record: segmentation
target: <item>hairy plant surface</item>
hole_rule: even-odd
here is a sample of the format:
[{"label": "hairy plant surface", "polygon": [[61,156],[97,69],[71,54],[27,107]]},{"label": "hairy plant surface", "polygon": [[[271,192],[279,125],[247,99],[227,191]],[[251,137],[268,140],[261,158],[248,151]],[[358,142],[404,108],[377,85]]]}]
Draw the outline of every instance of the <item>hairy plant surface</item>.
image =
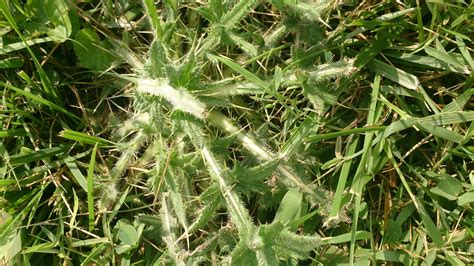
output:
[{"label": "hairy plant surface", "polygon": [[472,46],[474,5],[468,1],[355,1],[351,0],[193,1],[140,1],[0,0],[0,116],[2,124],[0,131],[0,264],[23,265],[362,265],[423,265],[442,264],[465,265],[474,263],[474,103]]}]

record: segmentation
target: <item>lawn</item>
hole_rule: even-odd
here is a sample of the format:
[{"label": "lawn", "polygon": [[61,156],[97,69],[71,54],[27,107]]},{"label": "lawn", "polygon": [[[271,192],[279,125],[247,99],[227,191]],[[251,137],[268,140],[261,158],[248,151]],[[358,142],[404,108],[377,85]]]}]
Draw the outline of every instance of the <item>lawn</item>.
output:
[{"label": "lawn", "polygon": [[321,0],[209,0],[205,1],[151,0],[0,0],[0,265],[473,265],[474,257],[474,58],[474,4],[469,1],[419,0],[391,1]]}]

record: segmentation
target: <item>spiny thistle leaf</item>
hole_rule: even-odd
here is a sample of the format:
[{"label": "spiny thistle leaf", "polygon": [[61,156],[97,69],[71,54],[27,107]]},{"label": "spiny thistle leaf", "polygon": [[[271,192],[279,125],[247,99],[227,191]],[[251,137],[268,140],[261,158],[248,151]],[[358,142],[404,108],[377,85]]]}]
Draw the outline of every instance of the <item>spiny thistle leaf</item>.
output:
[{"label": "spiny thistle leaf", "polygon": [[181,252],[181,248],[179,244],[176,240],[176,231],[177,227],[176,220],[172,212],[171,205],[168,201],[169,196],[168,193],[163,193],[161,199],[162,206],[160,210],[160,214],[162,227],[161,226],[162,232],[162,237],[168,248],[168,254],[171,259],[173,259],[174,263],[178,265],[184,265],[183,261],[180,254]]},{"label": "spiny thistle leaf", "polygon": [[281,160],[276,159],[258,165],[250,168],[246,168],[240,165],[239,163],[235,164],[234,168],[229,175],[234,178],[237,183],[239,191],[243,193],[263,191],[267,186],[264,184],[263,180],[269,178],[277,168]]},{"label": "spiny thistle leaf", "polygon": [[183,89],[175,88],[172,87],[167,79],[154,79],[142,78],[137,80],[137,92],[145,93],[161,97],[169,102],[173,107],[173,108],[190,114],[200,119],[204,119],[206,116],[206,106],[201,102]]},{"label": "spiny thistle leaf", "polygon": [[309,257],[309,252],[320,246],[322,241],[320,236],[311,236],[299,235],[295,233],[290,232],[287,230],[282,230],[279,235],[275,236],[274,244],[275,243],[274,248],[278,256],[285,258],[292,258],[303,259]]},{"label": "spiny thistle leaf", "polygon": [[223,175],[223,172],[213,155],[210,152],[208,148],[204,146],[202,149],[202,155],[208,166],[210,174],[213,178],[219,185],[219,187],[226,201],[231,220],[235,223],[238,229],[241,236],[245,236],[252,232],[254,227],[251,221],[251,219],[246,208],[244,206],[239,197],[233,189],[227,183]]},{"label": "spiny thistle leaf", "polygon": [[174,177],[177,173],[172,171],[171,166],[168,166],[168,172],[164,175],[166,184],[169,191],[169,195],[173,209],[178,221],[184,229],[187,238],[188,236],[188,229],[186,213],[186,206],[183,200],[182,194],[182,190],[178,187]]},{"label": "spiny thistle leaf", "polygon": [[170,68],[170,63],[169,65],[170,60],[163,45],[159,40],[155,40],[149,47],[149,56],[147,61],[145,65],[144,64],[144,69],[149,76],[153,78],[166,78],[166,74],[168,69]]},{"label": "spiny thistle leaf", "polygon": [[258,265],[257,257],[255,252],[246,246],[246,244],[241,242],[233,249],[231,256],[231,264],[236,265]]},{"label": "spiny thistle leaf", "polygon": [[269,246],[265,246],[264,248],[256,251],[256,254],[258,265],[268,266],[277,265],[279,264],[279,262],[275,252],[273,248]]},{"label": "spiny thistle leaf", "polygon": [[144,236],[149,238],[152,239],[160,239],[162,236],[162,232],[161,227],[162,229],[162,224],[160,216],[156,215],[141,214],[136,217],[136,218],[138,222],[143,224],[145,225],[144,232],[143,231]]},{"label": "spiny thistle leaf", "polygon": [[189,229],[190,233],[200,229],[216,216],[217,209],[223,205],[223,201],[222,196],[220,193],[219,188],[216,184],[213,184],[200,194],[200,197],[203,201],[204,206],[200,209],[196,211],[196,218],[192,224],[191,224]]}]

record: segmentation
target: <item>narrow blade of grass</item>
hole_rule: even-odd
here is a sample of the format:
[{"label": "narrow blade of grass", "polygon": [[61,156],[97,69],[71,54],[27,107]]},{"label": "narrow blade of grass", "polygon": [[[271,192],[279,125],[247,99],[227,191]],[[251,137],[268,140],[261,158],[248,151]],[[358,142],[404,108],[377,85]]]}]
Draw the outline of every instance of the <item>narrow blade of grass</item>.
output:
[{"label": "narrow blade of grass", "polygon": [[[61,102],[58,96],[56,91],[52,88],[52,84],[43,67],[40,63],[36,57],[36,54],[32,50],[28,44],[28,41],[24,37],[10,11],[10,7],[8,2],[4,0],[0,0],[0,10],[4,15],[10,25],[15,31],[19,36],[24,44],[34,64],[39,75],[42,86],[44,91],[49,97],[56,102]],[[54,40],[54,38],[51,39]]]},{"label": "narrow blade of grass", "polygon": [[24,129],[18,128],[20,129],[12,129],[4,130],[0,130],[0,138],[10,137],[17,136],[26,136],[27,134],[27,133]]},{"label": "narrow blade of grass", "polygon": [[[371,173],[371,169],[366,169],[369,168],[367,163],[370,159],[371,153],[371,149],[374,133],[370,132],[365,135],[364,140],[363,153],[355,174],[352,186],[353,191],[355,199],[354,205],[353,222],[351,229],[350,263],[352,264],[354,262],[355,254],[356,237],[358,221],[361,208],[361,204],[363,187],[365,184],[364,180],[366,179],[365,177]],[[367,119],[367,125],[370,126],[374,125],[376,118],[377,100],[379,96],[380,84],[381,77],[377,75],[374,80],[372,87],[371,102],[370,101],[369,111]]]},{"label": "narrow blade of grass", "polygon": [[94,221],[95,217],[94,204],[94,172],[96,161],[96,155],[98,146],[98,142],[93,148],[90,161],[87,174],[87,196],[88,218],[88,222],[89,230],[91,233],[94,229]]},{"label": "narrow blade of grass", "polygon": [[465,74],[464,70],[457,67],[455,67],[451,65],[446,62],[433,57],[427,56],[423,56],[412,54],[405,53],[389,52],[383,53],[388,56],[406,61],[407,64],[411,64],[413,63],[426,66],[432,68],[450,71],[452,72]]},{"label": "narrow blade of grass", "polygon": [[448,53],[444,51],[441,51],[432,47],[429,46],[424,49],[427,54],[441,61],[441,62],[445,62],[455,67],[460,70],[463,74],[469,74],[470,70],[463,64],[456,59],[456,58],[452,56]]},{"label": "narrow blade of grass", "polygon": [[[336,219],[338,215],[341,210],[341,206],[343,195],[344,189],[345,191],[347,179],[349,175],[352,163],[352,159],[344,162],[340,173],[336,190],[334,194],[330,213],[328,218],[328,222],[333,219]],[[355,152],[359,141],[359,137],[355,137],[355,141],[354,139],[350,144],[349,142],[349,147],[346,154],[346,158],[352,156]]]},{"label": "narrow blade of grass", "polygon": [[367,126],[367,127],[348,129],[346,129],[334,132],[321,134],[313,135],[306,138],[305,141],[309,143],[314,143],[319,142],[324,140],[333,139],[338,137],[347,136],[353,134],[359,134],[361,133],[382,131],[387,128],[385,127],[387,126]]},{"label": "narrow blade of grass", "polygon": [[22,66],[23,66],[24,62],[22,59],[18,58],[12,58],[8,59],[0,60],[0,69],[3,68],[18,68]]},{"label": "narrow blade of grass", "polygon": [[101,146],[113,145],[116,144],[108,140],[98,137],[79,132],[69,129],[64,129],[64,130],[60,132],[59,136],[68,139],[82,143],[92,145],[96,145],[97,143]]},{"label": "narrow blade of grass", "polygon": [[390,145],[385,145],[384,149],[385,149],[388,157],[392,162],[392,164],[395,168],[396,172],[398,175],[411,199],[415,205],[419,213],[428,233],[435,243],[436,246],[441,247],[444,243],[442,236],[438,229],[430,217],[425,208],[417,196],[415,196],[410,187],[403,173],[398,166],[398,162],[396,162],[392,153]]},{"label": "narrow blade of grass", "polygon": [[385,38],[378,36],[376,40],[375,41],[371,43],[371,45],[357,55],[356,60],[354,66],[360,69],[365,66],[378,55],[381,51],[387,47],[389,42],[387,38]]},{"label": "narrow blade of grass", "polygon": [[211,59],[219,61],[223,63],[235,71],[243,76],[248,80],[256,84],[260,87],[260,89],[264,91],[268,91],[269,84],[263,81],[258,77],[257,76],[231,60],[227,58],[221,56],[217,56],[209,54],[208,57],[212,58]]},{"label": "narrow blade of grass", "polygon": [[394,67],[374,58],[372,61],[367,64],[367,67],[376,73],[389,79],[409,89],[417,91],[420,83],[417,77],[402,70]]},{"label": "narrow blade of grass", "polygon": [[305,118],[305,119],[297,129],[285,143],[281,149],[279,153],[279,158],[288,158],[299,148],[301,144],[303,144],[306,137],[312,132],[316,131],[317,129],[320,118],[319,116],[309,116]]},{"label": "narrow blade of grass", "polygon": [[0,55],[2,55],[15,51],[21,50],[33,45],[38,44],[55,41],[54,40],[54,39],[49,37],[45,37],[43,38],[39,38],[31,40],[28,40],[24,42],[12,43],[13,44],[3,45],[0,49]]},{"label": "narrow blade of grass", "polygon": [[67,150],[67,147],[52,147],[54,148],[50,148],[34,151],[30,153],[26,154],[19,154],[10,156],[8,160],[9,163],[14,166],[17,165],[29,163],[35,161],[43,160],[55,155],[61,154]]},{"label": "narrow blade of grass", "polygon": [[445,106],[442,111],[444,113],[454,112],[458,111],[462,111],[467,103],[471,100],[474,95],[474,88],[472,88],[465,91],[458,97],[450,103]]},{"label": "narrow blade of grass", "polygon": [[27,98],[42,104],[52,109],[60,112],[65,114],[74,119],[79,123],[83,122],[81,118],[65,109],[65,108],[47,100],[41,97],[34,94],[21,89],[17,88],[16,87],[6,83],[0,81],[0,85],[6,87]]},{"label": "narrow blade of grass", "polygon": [[88,192],[88,182],[87,180],[79,169],[76,163],[74,162],[66,162],[66,164],[71,172],[76,181],[81,187],[85,192]]},{"label": "narrow blade of grass", "polygon": [[419,93],[415,91],[398,86],[382,85],[381,88],[381,92],[388,93],[392,94],[397,95],[403,96],[416,98],[422,100],[423,100],[423,96]]},{"label": "narrow blade of grass", "polygon": [[[386,127],[383,133],[377,137],[376,143],[382,139],[402,130],[419,125],[423,127],[434,131],[433,127],[459,123],[464,123],[474,121],[474,111],[463,111],[461,112],[456,112],[442,113],[422,118],[413,118],[403,119],[395,122]],[[458,139],[460,136],[454,136],[454,132],[452,139]],[[442,134],[446,134],[446,131],[442,131],[441,135]]]},{"label": "narrow blade of grass", "polygon": [[[339,244],[343,243],[350,242],[353,236],[352,237],[351,233],[347,233],[345,234],[340,235],[333,237],[327,237],[322,239],[323,243],[328,244]],[[364,231],[357,231],[355,235],[355,239],[358,240],[362,240],[369,239],[371,235],[370,232]]]}]

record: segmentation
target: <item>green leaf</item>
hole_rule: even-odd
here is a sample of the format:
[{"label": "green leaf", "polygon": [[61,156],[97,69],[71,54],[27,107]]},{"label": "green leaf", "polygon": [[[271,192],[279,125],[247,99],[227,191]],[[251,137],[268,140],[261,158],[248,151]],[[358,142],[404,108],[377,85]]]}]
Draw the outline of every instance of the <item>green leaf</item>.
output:
[{"label": "green leaf", "polygon": [[72,247],[76,247],[91,246],[102,243],[106,243],[110,240],[108,238],[102,237],[101,238],[97,238],[81,240],[73,241],[71,244]]},{"label": "green leaf", "polygon": [[384,237],[384,241],[388,243],[397,243],[402,235],[402,230],[401,225],[397,222],[391,219],[388,219],[387,223],[388,223],[387,227],[385,231]]},{"label": "green leaf", "polygon": [[[394,122],[385,128],[383,134],[379,135],[375,141],[376,144],[382,139],[387,137],[395,133],[411,127],[417,126],[421,125],[421,128],[426,130],[431,133],[439,135],[438,132],[442,132],[440,134],[447,134],[447,129],[435,132],[436,128],[435,126],[440,126],[452,124],[469,122],[474,120],[474,111],[464,111],[462,112],[457,112],[441,113],[421,118],[416,118],[412,117]],[[452,135],[447,138],[454,140],[458,138],[455,132],[451,131]]]},{"label": "green leaf", "polygon": [[462,266],[466,265],[464,262],[459,259],[459,255],[450,250],[444,249],[443,251],[445,255],[448,262],[452,265]]},{"label": "green leaf", "polygon": [[417,90],[420,84],[420,83],[417,77],[402,70],[385,63],[377,59],[373,59],[372,61],[367,64],[367,67],[376,73],[389,79],[409,89],[413,90]]},{"label": "green leaf", "polygon": [[223,174],[223,171],[220,165],[214,156],[206,146],[201,148],[202,156],[208,167],[209,174],[219,185],[220,190],[226,201],[228,211],[231,218],[233,222],[236,226],[241,234],[247,234],[253,230],[254,226],[248,211],[245,207],[238,194],[228,185],[226,180]]},{"label": "green leaf", "polygon": [[115,249],[115,250],[117,253],[118,254],[123,254],[128,252],[134,248],[130,245],[126,244],[119,244]]},{"label": "green leaf", "polygon": [[434,262],[436,260],[437,250],[433,249],[431,249],[425,257],[424,260],[421,265],[424,266],[431,266]]},{"label": "green leaf", "polygon": [[455,67],[460,70],[463,74],[470,74],[470,71],[467,66],[458,61],[455,57],[444,51],[437,49],[427,46],[429,47],[425,47],[425,52],[429,55],[441,61],[449,64]]},{"label": "green leaf", "polygon": [[237,246],[233,249],[231,254],[232,260],[232,264],[237,265],[247,265],[251,266],[258,265],[257,260],[256,254],[255,252],[248,248],[244,242],[240,241]]},{"label": "green leaf", "polygon": [[223,63],[246,78],[259,86],[261,90],[266,91],[268,91],[269,84],[266,82],[262,80],[253,73],[247,70],[241,66],[230,59],[225,57],[219,56],[217,56],[209,54],[208,57],[214,60],[217,60]]},{"label": "green leaf", "polygon": [[226,28],[231,28],[244,17],[257,2],[256,0],[243,0],[237,2],[230,11],[223,15],[223,16],[220,21],[222,25]]},{"label": "green leaf", "polygon": [[49,37],[45,37],[43,38],[38,38],[30,40],[26,40],[25,42],[20,42],[3,45],[0,46],[0,55],[3,55],[11,52],[20,50],[36,44],[39,44],[53,41],[54,39]]},{"label": "green leaf", "polygon": [[10,58],[8,59],[0,60],[0,68],[18,68],[22,66],[23,66],[24,61],[20,58]]},{"label": "green leaf", "polygon": [[0,130],[0,138],[10,137],[15,136],[26,136],[27,134],[27,132],[22,128],[18,128],[16,129]]},{"label": "green leaf", "polygon": [[458,45],[458,47],[466,62],[468,62],[469,66],[470,66],[471,70],[474,69],[474,62],[471,56],[469,51],[466,46],[466,45],[462,39],[458,36],[456,36],[456,42]]},{"label": "green leaf", "polygon": [[451,130],[442,127],[431,125],[423,124],[421,123],[416,126],[420,129],[430,133],[437,137],[439,137],[456,143],[460,143],[462,142],[464,138],[461,134]]},{"label": "green leaf", "polygon": [[305,119],[296,129],[291,135],[291,137],[285,142],[283,146],[280,150],[279,155],[280,158],[289,158],[298,151],[304,142],[306,137],[311,133],[315,133],[319,127],[320,115],[308,115]]},{"label": "green leaf", "polygon": [[435,187],[430,189],[430,192],[434,194],[445,198],[449,200],[453,201],[457,199],[458,198],[446,192],[438,187]]},{"label": "green leaf", "polygon": [[439,188],[449,194],[453,196],[457,196],[462,192],[463,188],[462,182],[455,178],[449,175],[443,175],[438,185]]},{"label": "green leaf", "polygon": [[243,192],[250,192],[248,191],[259,192],[264,191],[268,186],[264,183],[264,179],[269,178],[272,174],[277,168],[281,160],[271,160],[254,167],[246,168],[237,163],[231,173],[231,176],[235,178],[238,185],[238,189]]},{"label": "green leaf", "polygon": [[77,116],[69,111],[65,108],[47,100],[39,96],[11,85],[0,81],[0,85],[4,86],[8,88],[25,97],[49,107],[50,108],[61,112],[77,120],[82,122],[82,119]]},{"label": "green leaf", "polygon": [[[352,237],[351,233],[348,233],[344,234],[332,237],[327,237],[322,239],[322,243],[325,244],[337,244],[349,242],[351,241]],[[355,240],[364,240],[368,239],[372,236],[370,232],[364,231],[357,231],[355,234]]]},{"label": "green leaf", "polygon": [[218,20],[215,14],[211,9],[210,7],[200,6],[202,7],[197,8],[196,11],[197,12],[203,17],[207,20],[214,23],[218,22]]},{"label": "green leaf", "polygon": [[256,251],[256,253],[258,265],[269,265],[267,266],[277,265],[280,263],[279,262],[274,250],[273,251],[272,247],[266,246],[264,248]]},{"label": "green leaf", "polygon": [[81,29],[75,37],[74,50],[79,60],[83,65],[91,70],[96,71],[103,71],[110,67],[115,60],[115,56],[110,52],[111,46],[106,42],[100,40],[98,35],[93,31],[89,29]]},{"label": "green leaf", "polygon": [[296,189],[290,189],[285,195],[282,200],[279,207],[274,219],[274,222],[277,221],[284,225],[288,225],[289,224],[300,217],[302,202],[303,198],[303,194]]},{"label": "green leaf", "polygon": [[22,247],[21,238],[21,234],[19,230],[10,230],[9,234],[2,234],[2,238],[0,238],[0,261],[5,262],[8,264],[9,260],[10,261],[21,251]]},{"label": "green leaf", "polygon": [[328,108],[337,102],[337,98],[338,94],[336,90],[333,89],[326,85],[320,84],[316,84],[305,84],[303,87],[305,96],[309,99],[317,113],[322,116]]},{"label": "green leaf", "polygon": [[62,42],[66,41],[71,34],[72,30],[71,22],[68,15],[68,7],[65,0],[44,0],[43,3],[44,10],[46,15],[55,27],[55,28],[49,31],[48,35],[58,41]]},{"label": "green leaf", "polygon": [[463,206],[474,202],[474,191],[470,191],[468,192],[467,192],[458,197],[458,198],[457,202],[459,206]]},{"label": "green leaf", "polygon": [[[346,160],[343,164],[339,177],[336,191],[333,197],[332,205],[329,217],[329,222],[338,218],[340,214],[341,206],[343,199],[343,194],[346,187],[347,180],[349,175],[352,163],[353,160]],[[345,155],[347,157],[351,156],[355,153],[359,141],[359,137],[355,137],[355,139],[348,144],[349,146]]]},{"label": "green leaf", "polygon": [[96,156],[98,145],[97,143],[92,151],[92,152],[90,161],[87,174],[87,199],[88,213],[89,231],[93,231],[94,227],[94,221],[95,217],[94,210],[94,171],[96,160]]},{"label": "green leaf", "polygon": [[70,170],[77,182],[86,193],[88,190],[87,184],[87,180],[79,169],[76,163],[72,162],[66,162],[66,164]]},{"label": "green leaf", "polygon": [[472,88],[465,91],[459,96],[450,103],[445,106],[442,111],[446,113],[449,112],[462,111],[467,103],[471,100],[474,94],[474,88]]},{"label": "green leaf", "polygon": [[356,60],[355,63],[355,67],[359,68],[359,69],[365,66],[366,65],[384,49],[388,46],[389,42],[387,38],[379,37],[381,36],[376,36],[376,40],[371,43],[371,45],[361,52],[357,54]]},{"label": "green leaf", "polygon": [[34,253],[45,253],[58,254],[59,252],[59,250],[54,248],[56,246],[55,243],[49,242],[45,242],[43,243],[28,247],[22,251],[23,254]]},{"label": "green leaf", "polygon": [[274,249],[277,255],[286,258],[306,259],[309,255],[309,252],[315,249],[321,245],[322,241],[321,237],[317,235],[312,236],[302,235],[290,232],[284,229],[278,235],[274,237]]},{"label": "green leaf", "polygon": [[66,149],[66,147],[52,147],[54,148],[50,148],[29,152],[31,153],[25,154],[19,154],[10,156],[9,161],[10,165],[17,165],[29,163],[34,161],[43,160],[48,158],[51,156],[63,153]]},{"label": "green leaf", "polygon": [[108,140],[99,137],[93,136],[83,133],[68,129],[63,129],[65,130],[61,131],[59,135],[64,138],[76,141],[82,143],[91,145],[95,145],[97,143],[101,146],[109,145],[114,144],[114,143]]},{"label": "green leaf", "polygon": [[431,68],[439,69],[448,71],[452,72],[465,74],[465,70],[451,65],[446,62],[430,56],[422,56],[413,54],[393,52],[392,51],[384,53],[385,55],[405,61],[406,64],[413,64],[413,63]]},{"label": "green leaf", "polygon": [[160,19],[157,14],[158,13],[154,1],[150,0],[144,0],[144,5],[146,9],[146,12],[153,28],[155,35],[158,39],[162,37],[163,31],[160,21]]},{"label": "green leaf", "polygon": [[139,235],[137,231],[133,225],[131,225],[129,221],[124,219],[122,219],[118,221],[116,226],[114,227],[118,229],[117,234],[118,239],[124,244],[128,245],[133,246],[137,244],[139,239]]},{"label": "green leaf", "polygon": [[237,34],[231,32],[231,33],[228,34],[230,39],[241,49],[246,53],[252,57],[257,56],[258,52],[258,47],[252,43],[246,40],[242,37]]},{"label": "green leaf", "polygon": [[417,9],[415,8],[409,8],[399,11],[385,14],[376,18],[375,20],[378,21],[388,21],[393,20],[399,17],[405,17],[405,15],[413,12]]}]

